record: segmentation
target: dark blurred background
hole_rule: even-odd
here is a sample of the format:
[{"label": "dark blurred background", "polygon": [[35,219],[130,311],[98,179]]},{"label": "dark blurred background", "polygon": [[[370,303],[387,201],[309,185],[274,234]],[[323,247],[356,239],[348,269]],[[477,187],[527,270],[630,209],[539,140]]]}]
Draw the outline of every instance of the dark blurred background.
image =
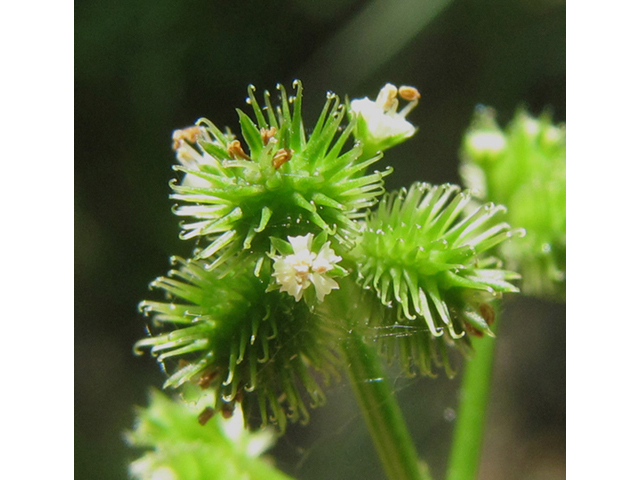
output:
[{"label": "dark blurred background", "polygon": [[[252,83],[262,90],[300,78],[305,86],[305,117],[310,125],[319,112],[327,89],[352,98],[375,95],[384,82],[413,85],[423,93],[420,105],[408,117],[420,129],[413,139],[390,151],[384,159],[396,169],[386,184],[392,189],[419,180],[435,183],[459,182],[457,150],[476,104],[495,106],[503,125],[521,105],[536,115],[550,106],[556,122],[565,121],[565,3],[559,0],[394,0],[301,0],[222,2],[195,0],[78,0],[75,7],[75,427],[76,479],[125,479],[128,461],[139,455],[124,444],[121,433],[132,426],[134,405],[145,405],[148,386],[161,386],[164,377],[151,357],[135,358],[131,345],[145,334],[144,323],[135,306],[148,295],[147,283],[167,270],[170,254],[188,255],[192,246],[178,239],[178,224],[170,209],[168,181],[173,177],[170,133],[205,115],[219,125],[237,128],[236,107],[245,108],[246,85]],[[521,297],[508,301],[499,338],[481,479],[565,479],[565,306]],[[271,453],[282,470],[300,479],[380,479],[384,478],[348,385],[338,384],[328,389],[328,405],[313,412],[309,426],[292,426]],[[397,393],[421,455],[427,459],[437,479],[443,476],[455,413],[458,380],[439,379],[396,379]]]}]

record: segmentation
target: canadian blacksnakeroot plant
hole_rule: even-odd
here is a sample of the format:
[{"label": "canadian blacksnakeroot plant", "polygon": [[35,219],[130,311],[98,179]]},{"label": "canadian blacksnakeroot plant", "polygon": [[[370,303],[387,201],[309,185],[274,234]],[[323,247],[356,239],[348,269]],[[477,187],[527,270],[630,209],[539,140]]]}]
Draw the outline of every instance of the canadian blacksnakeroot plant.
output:
[{"label": "canadian blacksnakeroot plant", "polygon": [[[181,177],[171,182],[172,198],[178,202],[173,212],[183,219],[181,238],[195,242],[192,258],[173,258],[171,271],[150,285],[165,296],[140,303],[140,309],[150,320],[148,337],[136,343],[136,352],[151,351],[169,375],[164,387],[178,389],[199,409],[193,428],[241,415],[245,425],[253,430],[275,424],[281,433],[289,422],[309,420],[310,409],[326,402],[322,386],[346,373],[354,388],[389,479],[426,478],[386,379],[379,359],[399,360],[407,374],[435,374],[432,364],[443,365],[451,376],[448,358],[451,347],[471,356],[470,335],[491,338],[497,300],[505,293],[517,292],[518,273],[505,269],[496,253],[500,246],[519,241],[524,232],[505,223],[505,207],[480,201],[454,185],[415,184],[395,192],[385,192],[384,179],[392,170],[381,166],[383,151],[411,137],[417,129],[405,118],[421,97],[414,87],[384,85],[374,102],[365,97],[342,104],[336,95],[330,94],[313,128],[303,126],[301,82],[296,81],[292,98],[279,85],[280,101],[274,104],[267,91],[260,106],[250,85],[248,92],[249,114],[238,109],[240,136],[203,118],[193,126],[174,132],[173,141]],[[159,469],[168,478],[217,478],[213,465],[203,466],[200,477],[184,475],[180,461],[199,463],[193,456],[181,456],[181,433],[176,431],[174,450],[169,427],[161,437],[131,435],[133,445],[154,446],[167,462],[152,456],[134,463],[130,472],[137,478],[153,478]],[[167,426],[180,407],[154,393],[150,410],[158,413],[157,421]],[[141,426],[151,414],[142,412]]]}]

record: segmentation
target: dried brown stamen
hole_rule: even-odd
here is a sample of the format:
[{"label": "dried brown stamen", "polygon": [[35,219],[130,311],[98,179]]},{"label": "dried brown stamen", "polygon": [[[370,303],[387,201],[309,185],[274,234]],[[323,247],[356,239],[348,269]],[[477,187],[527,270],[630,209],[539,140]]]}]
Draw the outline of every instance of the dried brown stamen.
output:
[{"label": "dried brown stamen", "polygon": [[290,149],[284,148],[277,151],[272,160],[272,165],[276,170],[280,168],[283,164],[289,161],[292,157],[293,151]]},{"label": "dried brown stamen", "polygon": [[479,311],[481,315],[490,327],[494,322],[495,320],[495,312],[492,306],[486,303],[483,303],[479,305]]},{"label": "dried brown stamen", "polygon": [[227,149],[229,156],[233,159],[239,159],[250,160],[251,158],[245,153],[239,140],[232,140],[228,145]]},{"label": "dried brown stamen", "polygon": [[272,127],[268,129],[264,128],[260,128],[260,133],[263,144],[264,145],[266,146],[271,138],[273,138],[277,132],[276,127]]},{"label": "dried brown stamen", "polygon": [[206,407],[198,416],[198,423],[203,426],[212,418],[215,412],[213,408],[211,407]]},{"label": "dried brown stamen", "polygon": [[223,418],[227,419],[231,418],[235,409],[235,402],[233,401],[229,403],[223,403],[221,410],[221,415],[222,413]]},{"label": "dried brown stamen", "polygon": [[174,151],[177,151],[182,145],[185,140],[192,144],[196,143],[198,138],[203,132],[203,127],[197,126],[193,126],[183,129],[174,130],[172,137],[173,143],[172,147]]},{"label": "dried brown stamen", "polygon": [[474,327],[469,323],[468,322],[464,322],[464,328],[467,333],[476,337],[482,338],[484,335],[484,333]]},{"label": "dried brown stamen", "polygon": [[203,389],[207,389],[218,375],[218,372],[213,372],[207,373],[202,375],[198,380],[197,384]]}]

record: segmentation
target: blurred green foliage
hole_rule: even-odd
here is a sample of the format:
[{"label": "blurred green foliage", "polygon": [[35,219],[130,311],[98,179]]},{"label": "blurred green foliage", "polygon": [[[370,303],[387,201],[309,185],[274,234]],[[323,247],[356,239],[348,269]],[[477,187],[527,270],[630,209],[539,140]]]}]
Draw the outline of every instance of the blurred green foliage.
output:
[{"label": "blurred green foliage", "polygon": [[524,294],[546,298],[564,299],[566,283],[566,135],[564,125],[556,126],[544,114],[538,118],[531,117],[524,111],[519,111],[503,132],[494,120],[494,113],[489,108],[479,107],[471,126],[466,135],[461,150],[462,169],[461,174],[466,187],[474,189],[479,197],[507,207],[507,217],[509,224],[526,229],[525,240],[500,246],[500,252],[510,269],[518,271],[522,276],[521,289]]},{"label": "blurred green foliage", "polygon": [[150,389],[148,406],[138,409],[135,428],[126,434],[127,443],[145,453],[130,465],[130,475],[137,480],[152,480],[160,478],[176,480],[182,479],[201,480],[242,478],[248,480],[292,480],[271,465],[268,457],[262,456],[276,441],[275,432],[270,428],[254,433],[244,428],[244,420],[239,410],[225,420],[220,414],[212,418],[202,417],[203,408],[212,401],[212,395],[199,402],[181,399],[173,400],[155,389]]},{"label": "blurred green foliage", "polygon": [[[249,82],[260,90],[301,78],[305,84],[306,113],[313,119],[319,113],[326,89],[352,98],[374,95],[385,82],[413,85],[422,92],[421,104],[410,116],[419,132],[384,158],[397,171],[387,184],[392,189],[417,181],[459,182],[457,152],[476,103],[495,106],[503,125],[522,104],[535,115],[551,105],[555,123],[565,120],[565,4],[556,0],[433,1],[399,0],[314,2],[307,0],[224,2],[151,0],[102,2],[82,0],[76,2],[75,55],[75,246],[75,395],[76,477],[108,480],[126,478],[127,463],[135,457],[122,440],[122,432],[132,425],[135,404],[143,405],[149,385],[160,386],[164,379],[151,358],[133,358],[131,346],[144,332],[144,323],[135,307],[145,297],[148,280],[166,271],[169,255],[187,255],[192,248],[178,240],[179,227],[170,211],[168,179],[172,178],[171,132],[205,115],[220,125],[237,126],[234,108],[242,104]],[[498,453],[481,472],[485,477],[500,480],[510,468],[532,479],[541,462],[564,465],[564,307],[530,300],[507,307],[498,350],[495,396],[500,409],[490,420],[487,453]],[[284,471],[302,479],[328,478],[327,467],[346,478],[383,478],[348,386],[340,386],[329,392],[327,406],[314,412],[310,426],[291,429],[273,452]],[[396,386],[420,453],[426,454],[436,477],[444,468],[451,427],[443,412],[456,407],[456,382],[443,379],[399,380]],[[520,313],[507,319],[509,309]]]}]

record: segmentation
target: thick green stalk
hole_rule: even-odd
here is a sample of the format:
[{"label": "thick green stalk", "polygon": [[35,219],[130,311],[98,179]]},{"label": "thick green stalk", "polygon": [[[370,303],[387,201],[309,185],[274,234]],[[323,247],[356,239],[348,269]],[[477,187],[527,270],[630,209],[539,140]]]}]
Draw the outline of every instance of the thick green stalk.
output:
[{"label": "thick green stalk", "polygon": [[[447,473],[447,480],[474,480],[477,476],[481,454],[488,400],[490,391],[495,342],[494,338],[485,337],[480,339],[473,339],[472,343],[475,351],[475,356],[466,363],[460,394],[460,400]],[[498,318],[492,328],[495,333]]]},{"label": "thick green stalk", "polygon": [[329,313],[336,318],[346,318],[349,328],[342,342],[342,346],[347,362],[347,368],[351,384],[381,462],[389,480],[429,480],[427,465],[419,459],[399,406],[393,393],[383,364],[377,351],[366,343],[362,332],[369,319],[376,309],[371,307],[372,302],[378,302],[374,296],[363,297],[359,288],[347,285],[348,281],[344,281],[340,292],[335,292],[329,297],[331,301],[325,302],[329,308]]}]

